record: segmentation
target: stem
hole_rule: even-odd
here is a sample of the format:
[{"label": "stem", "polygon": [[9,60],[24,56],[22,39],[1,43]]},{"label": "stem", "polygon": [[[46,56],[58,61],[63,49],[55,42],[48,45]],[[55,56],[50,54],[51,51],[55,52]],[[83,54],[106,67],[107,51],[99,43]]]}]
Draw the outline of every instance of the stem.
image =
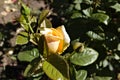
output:
[{"label": "stem", "polygon": [[69,60],[72,55],[75,54],[75,51],[74,51],[65,59]]},{"label": "stem", "polygon": [[45,60],[43,56],[40,54],[40,57],[43,62]]},{"label": "stem", "polygon": [[25,18],[28,25],[29,29],[33,34],[34,32],[30,24],[31,23],[29,17],[31,15],[26,16],[28,15],[24,16],[26,15],[23,15]]},{"label": "stem", "polygon": [[32,33],[34,33],[34,32],[29,22],[28,24],[29,28]]}]

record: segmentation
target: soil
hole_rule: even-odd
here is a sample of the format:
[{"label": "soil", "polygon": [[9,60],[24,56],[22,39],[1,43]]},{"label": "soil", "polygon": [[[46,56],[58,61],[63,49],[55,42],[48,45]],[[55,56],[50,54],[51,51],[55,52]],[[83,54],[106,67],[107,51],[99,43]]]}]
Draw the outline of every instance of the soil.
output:
[{"label": "soil", "polygon": [[[20,65],[20,62],[18,65],[18,61],[13,58],[15,57],[11,58],[11,55],[18,53],[20,46],[16,45],[15,43],[17,32],[21,29],[19,23],[18,24],[17,20],[20,16],[20,2],[19,4],[18,0],[0,0],[0,80],[3,79],[7,79],[7,80],[11,78],[16,78],[18,80],[23,80],[21,74],[24,67],[25,66]],[[37,13],[42,9],[47,8],[47,4],[45,4],[44,0],[22,0],[23,2],[29,6],[32,10],[32,12]]]}]

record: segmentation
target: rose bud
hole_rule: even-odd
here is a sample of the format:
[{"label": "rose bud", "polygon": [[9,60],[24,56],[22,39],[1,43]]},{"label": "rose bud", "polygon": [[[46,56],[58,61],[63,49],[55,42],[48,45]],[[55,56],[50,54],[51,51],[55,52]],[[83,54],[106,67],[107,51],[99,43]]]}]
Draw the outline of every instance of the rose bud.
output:
[{"label": "rose bud", "polygon": [[63,25],[56,28],[57,29],[53,28],[43,28],[45,29],[41,31],[41,35],[42,33],[45,37],[49,51],[50,53],[54,53],[63,54],[61,53],[65,51],[63,50],[66,50],[70,43],[70,38],[66,31],[64,26]]}]

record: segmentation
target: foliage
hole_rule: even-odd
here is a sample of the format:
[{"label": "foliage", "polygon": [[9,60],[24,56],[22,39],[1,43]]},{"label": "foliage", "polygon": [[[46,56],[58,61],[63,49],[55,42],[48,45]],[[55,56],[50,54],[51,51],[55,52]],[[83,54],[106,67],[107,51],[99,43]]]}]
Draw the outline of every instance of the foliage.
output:
[{"label": "foliage", "polygon": [[[119,27],[120,29],[119,18],[120,18],[119,13],[120,15],[119,11],[120,1],[118,0],[71,0],[73,1],[66,0],[68,5],[66,9],[64,4],[61,4],[65,9],[58,12],[56,9],[55,11],[57,14],[65,18],[65,22],[62,24],[65,24],[69,34],[72,40],[79,39],[79,41],[84,43],[85,45],[86,46],[94,49],[98,51],[99,55],[99,56],[96,62],[93,64],[82,69],[86,69],[87,70],[89,74],[88,75],[91,79],[89,80],[104,80],[102,79],[106,77],[106,80],[111,80],[111,76],[113,80],[117,78],[117,76],[120,72],[120,68],[119,70],[120,64],[120,53],[119,47],[120,39],[120,35]],[[65,14],[61,14],[60,12],[63,12],[63,10]],[[96,77],[97,75],[97,78],[93,78]],[[62,8],[60,7],[59,7],[60,9]],[[54,1],[53,3],[55,4]],[[117,55],[117,59],[116,57]]]},{"label": "foliage", "polygon": [[[120,40],[119,42],[120,37],[119,33],[119,21],[118,17],[120,17],[119,14],[119,1],[117,0],[113,1],[113,0],[75,0],[71,1],[67,0],[62,1],[59,3],[57,2],[58,0],[51,2],[52,7],[56,8],[53,11],[57,13],[59,17],[59,18],[64,17],[64,21],[60,22],[66,26],[64,27],[63,25],[56,28],[53,28],[51,21],[47,17],[50,12],[50,10],[45,10],[41,11],[40,15],[36,16],[32,15],[31,10],[28,6],[21,2],[22,7],[21,8],[21,16],[19,20],[22,27],[23,27],[24,31],[20,32],[17,37],[16,42],[19,45],[31,44],[33,48],[32,49],[24,50],[18,53],[18,58],[20,61],[24,61],[29,62],[29,63],[24,72],[24,77],[33,79],[37,78],[43,80],[41,79],[64,80],[103,80],[103,79],[107,80],[116,79],[118,72],[119,74],[120,68],[119,70],[120,64],[120,56],[119,52],[120,52],[118,47]],[[55,10],[58,9],[59,7],[59,10]]]},{"label": "foliage", "polygon": [[[33,43],[35,48],[23,51],[18,53],[18,59],[21,61],[25,61],[30,62],[30,63],[25,70],[24,75],[26,77],[33,77],[36,75],[41,78],[45,74],[51,79],[56,80],[60,79],[61,80],[70,80],[69,64],[75,65],[84,66],[91,64],[97,59],[98,55],[98,53],[91,48],[86,48],[81,51],[81,53],[73,51],[70,55],[64,58],[64,57],[67,53],[62,54],[64,55],[59,55],[61,54],[66,50],[70,43],[70,39],[63,25],[55,29],[53,28],[49,20],[47,20],[46,16],[48,15],[49,11],[50,10],[44,10],[40,13],[40,17],[32,17],[32,14],[30,14],[30,10],[24,3],[20,3],[22,4],[20,21],[21,25],[24,29],[24,31],[20,32],[17,37],[16,40],[16,44],[21,45],[27,44],[29,41]],[[85,79],[87,72],[87,71],[82,70],[84,71],[76,71],[76,79],[80,79],[81,78]],[[43,73],[41,76],[38,74]],[[88,60],[84,58],[89,58]],[[33,29],[36,28],[36,31]],[[78,59],[77,58],[77,56],[79,56]],[[31,26],[34,25],[36,26]],[[77,62],[78,64],[75,63]],[[80,72],[80,77],[79,75]],[[34,18],[34,20],[32,19]],[[83,57],[83,61],[82,59]],[[76,58],[77,60],[75,60]],[[81,62],[82,61],[84,62]]]}]

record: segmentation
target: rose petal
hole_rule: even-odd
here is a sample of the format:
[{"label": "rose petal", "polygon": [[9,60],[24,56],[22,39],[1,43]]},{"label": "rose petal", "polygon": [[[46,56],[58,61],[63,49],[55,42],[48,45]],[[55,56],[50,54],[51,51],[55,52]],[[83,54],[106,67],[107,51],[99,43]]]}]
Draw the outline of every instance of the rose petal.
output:
[{"label": "rose petal", "polygon": [[52,42],[48,43],[49,52],[52,53],[56,53],[57,52],[60,41],[54,41],[56,42]]},{"label": "rose petal", "polygon": [[[60,44],[61,39],[58,36],[54,36],[50,34],[44,36],[45,36],[48,46],[50,48],[50,52],[55,53],[55,52],[58,52],[58,48]],[[56,42],[59,42],[58,44]],[[55,42],[55,44],[53,44]],[[55,47],[55,48],[54,48]],[[51,48],[52,48],[52,49]],[[54,50],[53,50],[54,49]]]},{"label": "rose petal", "polygon": [[42,27],[40,33],[44,35],[50,33],[52,33],[52,30],[48,28],[44,28],[43,30]]},{"label": "rose petal", "polygon": [[58,46],[58,48],[57,53],[60,54],[63,52],[63,44],[64,46],[63,41],[63,34],[59,31],[56,29],[52,28],[52,35],[57,38],[59,38],[60,42]]},{"label": "rose petal", "polygon": [[69,46],[70,42],[70,38],[65,29],[64,25],[61,26],[56,29],[63,34],[64,40],[64,45],[63,50],[64,50]]}]

